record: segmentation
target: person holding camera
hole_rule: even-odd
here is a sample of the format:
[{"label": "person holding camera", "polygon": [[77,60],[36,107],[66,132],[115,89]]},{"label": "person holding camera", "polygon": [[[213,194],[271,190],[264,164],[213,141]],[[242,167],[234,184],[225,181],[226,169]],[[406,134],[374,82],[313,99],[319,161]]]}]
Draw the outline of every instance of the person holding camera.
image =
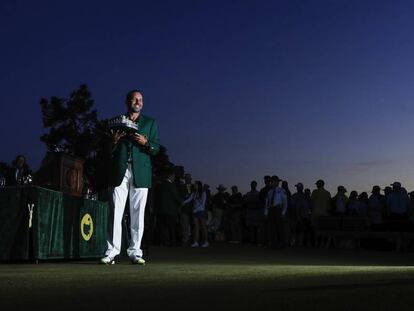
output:
[{"label": "person holding camera", "polygon": [[[209,247],[207,232],[207,227],[206,223],[207,219],[206,200],[206,193],[203,189],[203,184],[199,181],[194,182],[194,189],[189,198],[184,201],[183,205],[191,203],[193,208],[193,242],[190,247]],[[200,233],[201,231],[201,243],[199,243]]]}]

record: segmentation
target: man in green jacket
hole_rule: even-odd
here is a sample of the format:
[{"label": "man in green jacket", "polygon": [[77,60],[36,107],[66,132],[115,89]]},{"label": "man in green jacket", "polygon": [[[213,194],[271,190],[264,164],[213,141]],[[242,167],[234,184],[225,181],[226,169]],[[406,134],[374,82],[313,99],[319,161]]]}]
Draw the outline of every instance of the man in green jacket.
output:
[{"label": "man in green jacket", "polygon": [[129,119],[138,125],[138,133],[128,134],[123,131],[117,131],[112,133],[112,141],[110,171],[110,185],[112,188],[112,198],[109,211],[108,228],[107,249],[105,255],[100,262],[104,264],[113,264],[115,256],[119,255],[121,249],[122,229],[122,219],[127,199],[129,195],[131,237],[129,247],[127,253],[133,264],[145,264],[145,260],[142,257],[141,242],[144,229],[144,217],[148,191],[152,184],[152,169],[150,156],[156,155],[159,151],[159,146],[158,127],[155,120],[141,114],[143,103],[143,96],[141,91],[137,90],[131,90],[126,97],[126,103],[128,111],[126,115]]}]

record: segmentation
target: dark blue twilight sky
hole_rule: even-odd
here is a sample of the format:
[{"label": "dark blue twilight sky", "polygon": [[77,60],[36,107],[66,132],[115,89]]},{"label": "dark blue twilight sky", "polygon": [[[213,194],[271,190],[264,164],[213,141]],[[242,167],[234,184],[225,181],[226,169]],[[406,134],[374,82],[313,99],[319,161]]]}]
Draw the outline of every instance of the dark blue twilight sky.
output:
[{"label": "dark blue twilight sky", "polygon": [[411,137],[414,132],[414,87],[414,1],[347,0],[223,1],[41,1],[3,0],[0,4],[0,105],[1,143],[0,160],[10,162],[17,153],[27,154],[31,167],[37,169],[46,150],[39,139],[43,131],[39,103],[40,98],[54,95],[64,97],[84,82],[90,87],[100,118],[107,118],[123,112],[124,94],[133,87],[144,90],[145,112],[159,121],[161,139],[174,163],[183,165],[194,177],[210,184],[213,189],[221,182],[228,186],[236,184],[245,191],[251,179],[261,179],[264,174],[276,174],[290,182],[291,187],[300,180],[313,189],[316,178],[324,178],[330,191],[341,183],[351,190],[369,190],[374,183],[384,186],[398,179],[410,190],[414,190],[414,144]]}]

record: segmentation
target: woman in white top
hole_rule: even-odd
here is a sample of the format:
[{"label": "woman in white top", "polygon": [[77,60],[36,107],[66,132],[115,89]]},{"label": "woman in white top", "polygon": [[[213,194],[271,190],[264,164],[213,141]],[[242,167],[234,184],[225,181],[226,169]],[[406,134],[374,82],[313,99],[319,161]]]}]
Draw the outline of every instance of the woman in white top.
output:
[{"label": "woman in white top", "polygon": [[184,201],[182,205],[192,202],[193,210],[193,224],[194,222],[193,231],[193,242],[191,247],[200,247],[199,240],[200,231],[201,231],[202,239],[201,247],[208,247],[209,244],[207,238],[207,229],[206,222],[207,218],[206,201],[206,194],[203,190],[202,184],[199,180],[194,183],[194,189],[189,198]]}]

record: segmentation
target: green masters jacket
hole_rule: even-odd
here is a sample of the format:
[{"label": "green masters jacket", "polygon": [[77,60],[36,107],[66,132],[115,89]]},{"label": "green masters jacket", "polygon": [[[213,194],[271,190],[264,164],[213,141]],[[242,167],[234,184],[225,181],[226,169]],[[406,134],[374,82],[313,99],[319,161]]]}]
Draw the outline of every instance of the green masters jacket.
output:
[{"label": "green masters jacket", "polygon": [[131,150],[132,166],[134,186],[138,188],[151,188],[152,184],[152,168],[150,156],[155,156],[159,151],[160,147],[158,133],[158,126],[155,120],[146,116],[140,115],[137,120],[139,134],[146,136],[148,140],[148,146],[143,146],[139,145],[130,138],[126,136],[120,139],[116,145],[112,148],[111,157],[110,178],[109,180],[110,186],[116,187],[121,184],[128,166],[128,150]]}]

